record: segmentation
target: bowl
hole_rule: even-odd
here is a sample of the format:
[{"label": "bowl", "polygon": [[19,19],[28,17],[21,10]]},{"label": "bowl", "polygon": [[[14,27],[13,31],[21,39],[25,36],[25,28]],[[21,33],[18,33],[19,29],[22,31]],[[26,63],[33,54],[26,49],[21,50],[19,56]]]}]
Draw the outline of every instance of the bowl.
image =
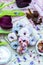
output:
[{"label": "bowl", "polygon": [[0,65],[3,65],[8,63],[11,59],[11,54],[10,50],[6,47],[4,46],[0,46]]},{"label": "bowl", "polygon": [[43,39],[39,39],[36,45],[36,50],[39,55],[43,55]]}]

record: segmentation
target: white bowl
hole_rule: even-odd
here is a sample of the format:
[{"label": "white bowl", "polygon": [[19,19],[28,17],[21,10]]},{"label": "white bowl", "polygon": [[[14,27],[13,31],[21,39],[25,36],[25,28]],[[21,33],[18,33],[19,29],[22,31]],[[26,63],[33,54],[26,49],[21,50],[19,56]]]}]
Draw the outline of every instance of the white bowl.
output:
[{"label": "white bowl", "polygon": [[39,40],[36,45],[36,50],[38,54],[43,56],[43,53],[39,52],[38,47],[39,42],[43,41],[43,39],[39,39]]},{"label": "white bowl", "polygon": [[0,65],[3,65],[8,63],[11,59],[11,53],[7,47],[1,46],[0,47]]}]

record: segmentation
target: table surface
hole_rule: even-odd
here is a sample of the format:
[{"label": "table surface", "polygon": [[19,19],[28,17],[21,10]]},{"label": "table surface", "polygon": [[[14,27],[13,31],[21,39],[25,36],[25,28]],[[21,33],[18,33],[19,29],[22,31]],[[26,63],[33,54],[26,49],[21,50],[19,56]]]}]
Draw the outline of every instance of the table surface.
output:
[{"label": "table surface", "polygon": [[[19,54],[14,51],[16,50],[13,50],[10,46],[10,45],[5,46],[9,48],[8,49],[12,52],[12,57],[11,61],[6,65],[43,65],[43,57],[38,55],[35,49],[35,45],[34,47],[29,47],[26,53],[20,56]],[[16,5],[17,4],[14,4],[8,7],[3,8],[5,9],[19,9]],[[17,19],[17,20],[23,17],[17,17],[16,19],[15,17],[15,22],[16,20]],[[26,7],[25,9],[20,9],[25,11],[26,11]],[[13,20],[14,22],[14,17]],[[18,59],[19,57],[19,61]]]},{"label": "table surface", "polygon": [[[9,45],[7,46],[12,53],[12,57],[11,61],[6,65],[37,65],[35,64],[39,65],[43,65],[43,57],[38,55],[35,49],[35,45],[34,47],[29,47],[26,53],[20,56],[20,55],[13,50],[12,49]],[[18,59],[19,57],[19,61]]]}]

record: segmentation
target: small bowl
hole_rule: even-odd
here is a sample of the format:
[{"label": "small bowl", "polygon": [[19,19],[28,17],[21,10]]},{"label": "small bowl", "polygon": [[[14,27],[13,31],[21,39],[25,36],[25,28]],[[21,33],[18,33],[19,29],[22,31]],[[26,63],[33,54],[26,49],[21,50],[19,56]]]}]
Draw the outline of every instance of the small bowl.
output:
[{"label": "small bowl", "polygon": [[39,39],[39,40],[36,45],[36,50],[38,54],[43,56],[43,39]]}]

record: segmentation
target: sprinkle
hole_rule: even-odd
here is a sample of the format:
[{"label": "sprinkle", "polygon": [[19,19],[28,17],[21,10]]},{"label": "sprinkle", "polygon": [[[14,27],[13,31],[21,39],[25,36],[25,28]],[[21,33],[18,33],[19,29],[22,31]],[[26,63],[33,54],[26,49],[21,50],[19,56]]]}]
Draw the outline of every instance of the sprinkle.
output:
[{"label": "sprinkle", "polygon": [[41,30],[38,28],[37,26],[37,30]]},{"label": "sprinkle", "polygon": [[35,59],[35,55],[33,58]]},{"label": "sprinkle", "polygon": [[39,55],[35,56],[39,59]]},{"label": "sprinkle", "polygon": [[31,53],[30,56],[31,57],[32,57]]},{"label": "sprinkle", "polygon": [[38,60],[38,63],[40,63],[40,60]]},{"label": "sprinkle", "polygon": [[32,61],[31,60],[30,65],[34,65],[34,62]]},{"label": "sprinkle", "polygon": [[36,25],[36,30],[40,30],[41,29],[37,26]]},{"label": "sprinkle", "polygon": [[20,62],[22,61],[18,58],[17,57],[18,62]]},{"label": "sprinkle", "polygon": [[22,58],[26,61],[27,60],[26,57],[24,57]]}]

